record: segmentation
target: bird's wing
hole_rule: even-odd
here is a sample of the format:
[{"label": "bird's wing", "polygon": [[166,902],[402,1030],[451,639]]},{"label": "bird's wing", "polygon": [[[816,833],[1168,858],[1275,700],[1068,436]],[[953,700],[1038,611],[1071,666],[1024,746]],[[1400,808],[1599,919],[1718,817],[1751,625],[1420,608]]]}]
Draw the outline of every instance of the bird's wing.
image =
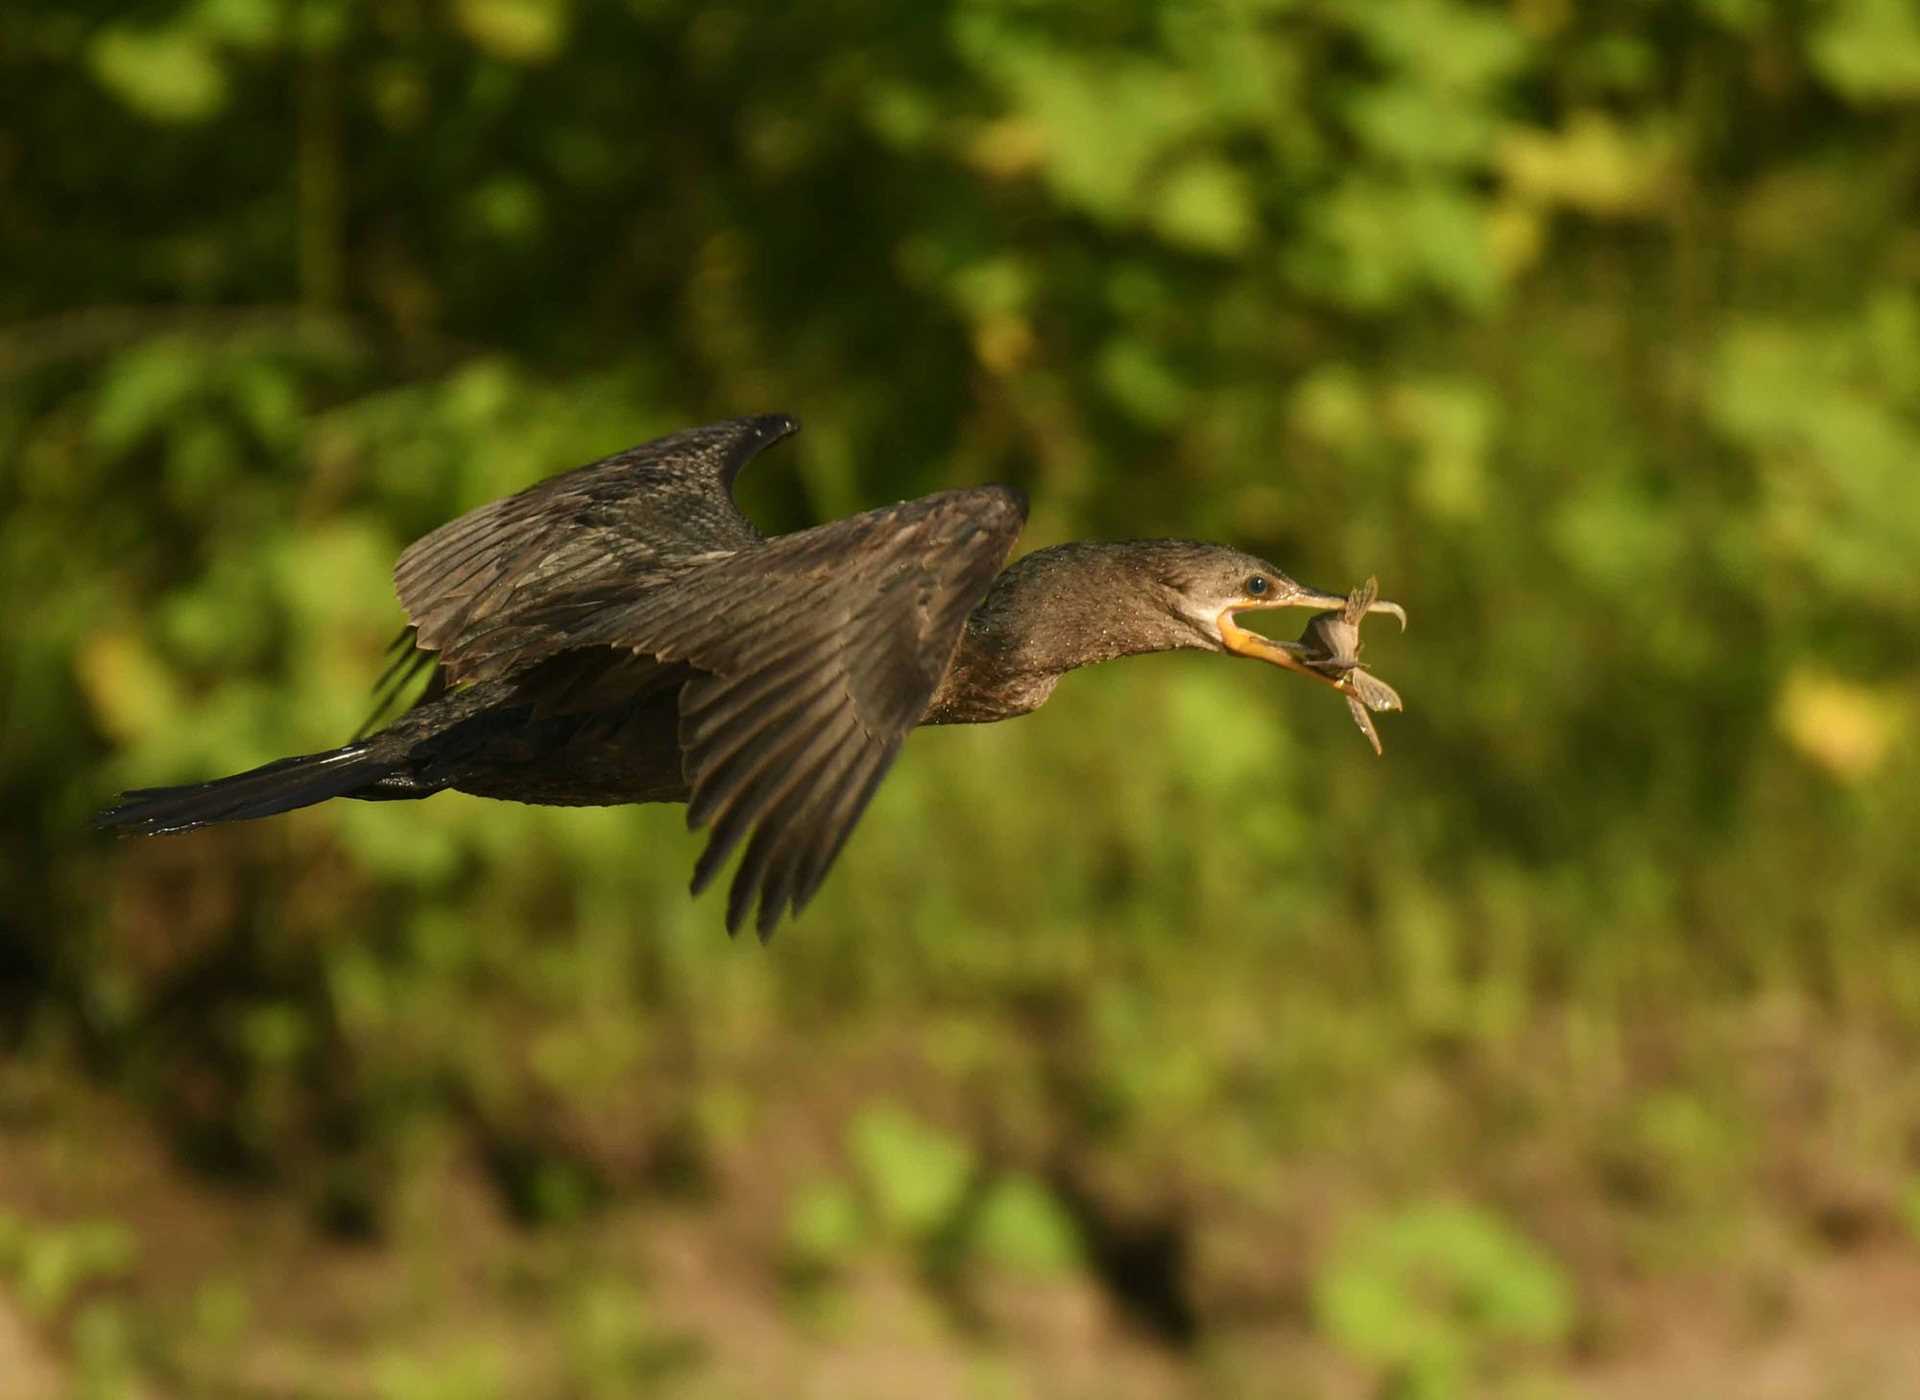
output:
[{"label": "bird's wing", "polygon": [[[566,648],[565,637],[543,638],[513,623],[556,597],[617,581],[632,594],[709,559],[759,544],[760,537],[734,503],[730,489],[739,472],[761,449],[798,430],[796,419],[778,414],[734,419],[669,435],[548,479],[510,497],[478,507],[410,545],[395,566],[395,583],[419,650],[439,652],[452,680],[461,682],[509,670]],[[501,652],[502,635],[512,637],[520,651]],[[493,650],[476,639],[493,633]]]},{"label": "bird's wing", "polygon": [[800,909],[817,889],[907,734],[921,719],[958,646],[966,618],[984,596],[1024,524],[1025,502],[1010,488],[988,487],[942,493],[788,535],[695,569],[650,592],[564,600],[567,632],[576,646],[611,645],[695,668],[680,697],[680,744],[690,789],[689,826],[711,828],[694,873],[693,890],[701,891],[744,839],[747,847],[730,889],[726,924],[734,932],[758,899],[757,928],[766,938],[786,908]]}]

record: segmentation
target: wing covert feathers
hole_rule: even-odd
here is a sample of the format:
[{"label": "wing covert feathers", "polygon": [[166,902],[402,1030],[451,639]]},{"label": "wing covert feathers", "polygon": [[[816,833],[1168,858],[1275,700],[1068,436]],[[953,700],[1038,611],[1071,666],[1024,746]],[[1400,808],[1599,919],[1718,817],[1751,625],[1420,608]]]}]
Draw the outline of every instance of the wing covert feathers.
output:
[{"label": "wing covert feathers", "polygon": [[758,902],[757,929],[767,937],[786,909],[800,909],[816,890],[904,740],[924,713],[959,644],[966,618],[991,586],[1024,522],[1024,505],[1003,487],[939,494],[804,531],[706,565],[642,597],[608,604],[577,624],[576,643],[620,646],[697,668],[681,695],[681,748],[690,787],[689,824],[711,833],[692,879],[696,894],[744,844],[729,896],[728,927],[735,931]]},{"label": "wing covert feathers", "polygon": [[703,559],[753,546],[761,539],[732,500],[731,487],[740,470],[760,451],[799,428],[791,416],[777,414],[731,420],[676,433],[537,483],[518,494],[477,508],[423,537],[401,554],[394,581],[421,650],[437,651],[454,682],[497,677],[569,646],[563,627],[528,625],[530,614],[551,613],[556,599],[610,585],[635,594]]}]

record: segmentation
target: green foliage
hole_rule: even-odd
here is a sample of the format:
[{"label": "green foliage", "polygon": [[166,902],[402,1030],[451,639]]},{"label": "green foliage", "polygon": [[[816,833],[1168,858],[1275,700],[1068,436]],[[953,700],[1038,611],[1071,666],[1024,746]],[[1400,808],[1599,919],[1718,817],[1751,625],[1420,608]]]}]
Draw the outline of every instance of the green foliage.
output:
[{"label": "green foliage", "polygon": [[1898,1207],[1901,1222],[1905,1228],[1916,1240],[1920,1240],[1920,1180],[1908,1181],[1901,1194]]},{"label": "green foliage", "polygon": [[1496,1216],[1472,1207],[1434,1204],[1414,1207],[1354,1224],[1314,1283],[1314,1306],[1317,1324],[1352,1354],[1389,1369],[1391,1394],[1433,1399],[1479,1392],[1477,1379],[1503,1347],[1516,1343],[1553,1344],[1566,1339],[1575,1318],[1570,1282],[1554,1260]]},{"label": "green foliage", "polygon": [[81,1400],[131,1400],[141,1394],[140,1366],[136,1358],[136,1345],[127,1311],[110,1300],[100,1299],[81,1306],[73,1322],[72,1335],[76,1377],[74,1393]]},{"label": "green foliage", "polygon": [[153,120],[167,122],[201,121],[216,115],[228,98],[224,68],[201,37],[179,29],[145,32],[124,26],[102,30],[91,42],[89,56],[95,79],[132,109]]},{"label": "green foliage", "polygon": [[374,1394],[381,1400],[494,1400],[512,1394],[506,1377],[508,1364],[499,1346],[476,1342],[465,1345],[452,1355],[428,1357],[405,1351],[375,1360],[371,1370]]},{"label": "green foliage", "polygon": [[907,1237],[928,1236],[954,1214],[976,1168],[971,1151],[963,1144],[890,1104],[865,1108],[850,1124],[848,1150],[882,1227]]},{"label": "green foliage", "polygon": [[1813,38],[1811,53],[1818,70],[1847,96],[1866,102],[1912,99],[1920,95],[1920,22],[1911,7],[1894,0],[1845,0],[1834,6]]},{"label": "green foliage", "polygon": [[792,1199],[786,1216],[786,1263],[797,1282],[814,1282],[844,1267],[869,1238],[869,1222],[858,1196],[847,1184],[832,1177],[801,1186]]},{"label": "green foliage", "polygon": [[642,1291],[626,1281],[611,1278],[587,1280],[569,1298],[567,1337],[570,1376],[575,1392],[590,1397],[621,1397],[656,1385],[699,1363],[701,1347],[686,1337],[662,1332]]},{"label": "green foliage", "polygon": [[1650,1094],[1635,1106],[1630,1121],[1620,1126],[1618,1147],[1630,1186],[1641,1185],[1652,1203],[1680,1210],[1727,1209],[1733,1205],[1732,1195],[1748,1157],[1748,1146],[1736,1125],[1726,1122],[1712,1105],[1689,1093],[1670,1091]]},{"label": "green foliage", "polygon": [[1025,1171],[985,1175],[972,1149],[891,1104],[881,1103],[862,1109],[849,1125],[847,1149],[855,1170],[852,1184],[831,1176],[803,1184],[790,1199],[786,1215],[783,1262],[792,1281],[807,1288],[841,1276],[858,1255],[878,1245],[902,1246],[934,1273],[950,1276],[958,1266],[970,1263],[1039,1277],[1069,1272],[1085,1261],[1078,1226],[1052,1191]]},{"label": "green foliage", "polygon": [[120,1278],[132,1269],[137,1254],[134,1238],[126,1226],[109,1220],[83,1222],[67,1226],[41,1226],[8,1214],[0,1216],[0,1271],[9,1277],[16,1296],[33,1313],[44,1315],[59,1311],[82,1289],[93,1282]]},{"label": "green foliage", "polygon": [[1068,1272],[1085,1260],[1079,1229],[1055,1197],[1039,1181],[1022,1173],[997,1179],[978,1208],[971,1232],[971,1245],[982,1257],[1000,1266],[1040,1275]]}]

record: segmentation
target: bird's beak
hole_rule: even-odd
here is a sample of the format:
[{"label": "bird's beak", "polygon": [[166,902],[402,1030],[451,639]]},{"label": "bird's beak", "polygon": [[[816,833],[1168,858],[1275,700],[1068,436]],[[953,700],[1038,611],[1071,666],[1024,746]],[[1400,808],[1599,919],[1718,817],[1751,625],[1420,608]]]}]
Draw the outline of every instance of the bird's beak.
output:
[{"label": "bird's beak", "polygon": [[[1295,585],[1296,593],[1269,604],[1263,601],[1254,603],[1251,607],[1312,607],[1321,611],[1343,612],[1349,607],[1350,598],[1328,594],[1300,585]],[[1407,614],[1401,606],[1390,601],[1376,598],[1366,608],[1366,614],[1382,613],[1395,617],[1404,633],[1407,625]],[[1369,590],[1373,583],[1369,579]]]},{"label": "bird's beak", "polygon": [[[1311,608],[1317,611],[1345,611],[1349,602],[1348,597],[1326,593],[1308,586],[1283,580],[1273,597],[1245,598],[1225,610],[1225,615],[1245,611],[1287,608]],[[1377,598],[1366,608],[1369,614],[1382,613],[1395,617],[1403,632],[1407,624],[1407,614],[1399,604]]]},{"label": "bird's beak", "polygon": [[[1216,620],[1222,641],[1228,652],[1268,662],[1299,673],[1346,693],[1349,685],[1345,677],[1329,676],[1305,664],[1302,655],[1305,649],[1297,643],[1279,642],[1237,625],[1235,614],[1245,611],[1302,608],[1337,612],[1346,608],[1349,599],[1285,581],[1272,598],[1245,598],[1222,610]],[[1367,609],[1368,613],[1383,613],[1395,617],[1404,631],[1407,620],[1404,608],[1387,600],[1377,600]]]}]

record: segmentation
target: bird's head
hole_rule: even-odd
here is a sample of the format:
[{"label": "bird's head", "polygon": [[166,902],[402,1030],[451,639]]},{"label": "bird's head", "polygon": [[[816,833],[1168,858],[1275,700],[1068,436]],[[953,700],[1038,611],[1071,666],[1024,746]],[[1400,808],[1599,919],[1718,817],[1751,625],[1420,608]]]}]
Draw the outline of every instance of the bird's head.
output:
[{"label": "bird's head", "polygon": [[[1350,599],[1301,584],[1266,560],[1225,546],[1185,541],[1140,542],[1160,589],[1162,602],[1191,628],[1204,648],[1262,660],[1294,670],[1302,670],[1300,646],[1278,642],[1240,625],[1238,615],[1249,612],[1297,608],[1336,613],[1347,608]],[[1364,610],[1394,616],[1404,629],[1407,615],[1397,603],[1375,599]]]},{"label": "bird's head", "polygon": [[[951,700],[936,713],[964,713],[970,718],[1022,713],[1044,702],[1055,678],[1075,668],[1128,655],[1184,649],[1220,652],[1265,661],[1349,693],[1351,668],[1330,666],[1324,643],[1276,641],[1239,624],[1240,614],[1297,607],[1339,614],[1351,601],[1302,584],[1266,560],[1223,545],[1182,540],[1072,541],[1024,555],[1003,574],[969,621],[969,634],[956,661],[954,689],[1012,687],[1020,692],[1017,701],[996,694],[995,705],[980,709]],[[1398,604],[1368,599],[1363,612],[1384,612],[1406,622]]]}]

